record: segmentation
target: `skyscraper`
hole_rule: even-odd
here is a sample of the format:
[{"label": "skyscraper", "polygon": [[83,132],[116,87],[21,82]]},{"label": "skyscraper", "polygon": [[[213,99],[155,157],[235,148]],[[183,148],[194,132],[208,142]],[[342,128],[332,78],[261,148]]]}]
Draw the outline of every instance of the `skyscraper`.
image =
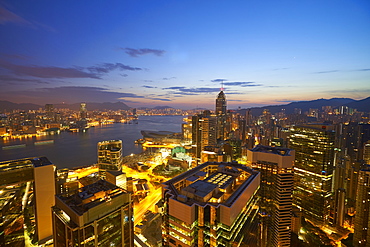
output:
[{"label": "skyscraper", "polygon": [[106,171],[110,170],[114,171],[121,170],[121,167],[123,159],[123,151],[122,140],[110,140],[108,141],[97,142],[99,143],[97,145],[98,155],[99,176],[105,179],[106,175]]},{"label": "skyscraper", "polygon": [[53,226],[54,246],[58,247],[79,246],[120,246],[129,247],[134,246],[133,241],[134,237],[133,230],[133,209],[131,198],[131,194],[126,192],[125,190],[110,183],[104,180],[99,181],[81,188],[72,195],[65,196],[62,194],[55,196],[56,205],[53,208]]},{"label": "skyscraper", "polygon": [[29,158],[0,162],[0,206],[1,210],[0,219],[0,246],[26,246],[28,241],[34,244],[43,243],[52,237],[52,219],[51,208],[55,203],[54,197],[56,189],[55,187],[56,167],[45,157]]},{"label": "skyscraper", "polygon": [[216,107],[217,127],[217,139],[224,140],[226,137],[226,119],[227,109],[226,98],[224,92],[221,90],[218,95],[216,101]]},{"label": "skyscraper", "polygon": [[222,163],[212,162],[206,162],[164,183],[163,182],[162,194],[164,202],[164,214],[162,224],[162,235],[165,246],[238,246],[243,242],[250,244],[257,244],[257,222],[255,221],[258,209],[258,199],[257,194],[260,182],[260,173],[240,164],[223,162]]},{"label": "skyscraper", "polygon": [[366,169],[360,170],[359,175],[357,191],[356,209],[354,233],[353,242],[354,247],[366,247],[370,246],[370,187],[370,165],[368,165]]},{"label": "skyscraper", "polygon": [[54,109],[54,105],[52,104],[45,104],[45,109],[46,115],[49,120],[54,120],[54,116],[55,114]]},{"label": "skyscraper", "polygon": [[82,120],[86,120],[87,116],[87,112],[86,103],[82,102],[80,105],[80,119]]},{"label": "skyscraper", "polygon": [[299,208],[304,210],[305,217],[316,224],[324,224],[329,223],[330,207],[332,192],[332,184],[334,165],[334,143],[335,137],[334,126],[322,124],[313,124],[309,125],[295,126],[291,128],[289,148],[294,149],[295,153],[294,178],[294,184],[293,203]]},{"label": "skyscraper", "polygon": [[196,115],[192,117],[192,143],[195,149],[195,154],[196,158],[200,159],[201,155],[201,152],[204,151],[205,147],[210,146],[214,147],[217,143],[216,134],[216,118],[213,116],[211,116],[209,111],[204,111],[203,114]]},{"label": "skyscraper", "polygon": [[293,180],[293,167],[295,156],[295,151],[287,148],[282,148],[258,145],[247,151],[247,155],[250,167],[261,172],[261,183],[259,193],[259,213],[261,225],[260,230],[260,247],[271,246],[281,247],[284,246],[290,246],[291,232],[292,206]]}]

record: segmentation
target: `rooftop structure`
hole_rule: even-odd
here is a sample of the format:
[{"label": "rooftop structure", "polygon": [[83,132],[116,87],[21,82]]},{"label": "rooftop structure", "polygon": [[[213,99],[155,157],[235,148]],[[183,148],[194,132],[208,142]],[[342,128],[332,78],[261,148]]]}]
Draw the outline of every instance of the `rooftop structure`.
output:
[{"label": "rooftop structure", "polygon": [[[99,181],[81,188],[72,195],[66,196],[62,194],[56,196],[56,204],[53,208],[53,216],[54,246],[61,246],[78,245],[82,243],[91,246],[103,246],[107,244],[115,244],[112,246],[133,246],[133,216],[131,200],[131,195],[123,189],[112,184],[104,180]],[[72,237],[77,235],[78,238]]]},{"label": "rooftop structure", "polygon": [[259,173],[247,167],[237,163],[227,163],[207,162],[196,167],[164,183],[163,184],[163,197],[165,201],[165,211],[163,220],[162,231],[165,245],[172,246],[214,246],[229,246],[250,240],[254,221],[253,220],[258,210],[256,192],[258,191],[260,179]]}]

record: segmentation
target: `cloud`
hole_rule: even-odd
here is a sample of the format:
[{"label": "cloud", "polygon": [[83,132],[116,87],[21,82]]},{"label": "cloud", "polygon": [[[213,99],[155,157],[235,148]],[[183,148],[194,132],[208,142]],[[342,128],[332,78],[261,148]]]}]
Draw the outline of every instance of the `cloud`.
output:
[{"label": "cloud", "polygon": [[162,88],[165,90],[181,90],[186,88],[187,87],[179,86],[181,87],[178,86],[174,87]]},{"label": "cloud", "polygon": [[202,94],[218,92],[221,90],[218,88],[209,88],[205,87],[193,88],[188,88],[180,86],[176,86],[174,87],[163,88],[163,90],[172,90],[176,91],[171,93],[176,94],[191,95],[195,95]]},{"label": "cloud", "polygon": [[13,99],[17,99],[20,102],[27,102],[34,103],[45,104],[45,102],[58,103],[58,102],[75,103],[86,101],[87,102],[111,102],[116,100],[125,99],[142,99],[146,97],[132,93],[112,92],[105,88],[101,87],[75,86],[63,86],[61,87],[36,88],[28,90],[17,90],[4,92],[0,92],[0,98],[4,100],[8,100],[13,101]]},{"label": "cloud", "polygon": [[12,23],[23,25],[33,26],[33,24],[16,14],[10,11],[5,8],[0,6],[0,24],[5,25],[3,24]]},{"label": "cloud", "polygon": [[158,95],[151,95],[147,96],[130,93],[115,92],[103,87],[75,86],[64,86],[60,87],[48,87],[19,90],[0,91],[0,99],[14,102],[15,98],[19,102],[26,102],[40,104],[45,104],[45,102],[55,103],[59,103],[63,102],[67,103],[90,102],[108,102],[121,101],[131,103],[138,103],[143,100],[168,101],[172,101],[171,99],[167,98],[158,97]]},{"label": "cloud", "polygon": [[8,84],[11,85],[18,84],[22,85],[31,83],[42,84],[50,84],[50,82],[37,79],[20,78],[7,75],[0,75],[0,85],[4,85]]},{"label": "cloud", "polygon": [[215,80],[211,80],[211,82],[220,82],[229,81],[226,79],[213,79]]},{"label": "cloud", "polygon": [[[228,91],[227,94],[228,95],[234,95],[247,94],[244,92],[232,92]],[[248,93],[250,93],[249,91]]]},{"label": "cloud", "polygon": [[28,60],[31,58],[29,57],[24,55],[18,54],[17,54],[1,53],[1,56],[8,59],[21,60]]},{"label": "cloud", "polygon": [[339,70],[330,70],[326,71],[312,72],[315,74],[331,73],[339,72]]},{"label": "cloud", "polygon": [[227,86],[235,86],[248,87],[259,86],[263,86],[260,84],[256,84],[256,82],[225,82],[224,85]]},{"label": "cloud", "polygon": [[158,88],[156,87],[147,85],[143,85],[142,87],[147,88]]},{"label": "cloud", "polygon": [[96,66],[86,67],[88,68],[80,67],[75,67],[69,68],[46,66],[40,66],[32,65],[30,66],[13,64],[2,60],[0,60],[0,68],[4,68],[12,72],[17,75],[26,76],[31,76],[41,78],[86,78],[101,79],[101,75],[106,74],[114,70],[127,71],[139,71],[143,69],[141,68],[133,67],[119,63],[104,63]]},{"label": "cloud", "polygon": [[34,21],[31,21],[27,20],[11,11],[5,8],[0,6],[0,24],[3,25],[10,23],[18,25],[32,28],[37,29],[41,27],[41,28],[46,30],[55,32],[55,29],[46,25],[45,24]]},{"label": "cloud", "polygon": [[370,71],[370,68],[366,69],[358,69],[354,71]]},{"label": "cloud", "polygon": [[148,98],[152,100],[165,101],[173,101],[171,99],[157,98]]},{"label": "cloud", "polygon": [[176,77],[172,77],[166,78],[167,77],[161,79],[163,80],[167,80],[176,79]]},{"label": "cloud", "polygon": [[125,53],[132,57],[137,57],[145,55],[152,54],[157,56],[161,56],[166,52],[163,50],[154,49],[144,48],[140,49],[128,48],[118,48],[125,51]]},{"label": "cloud", "polygon": [[296,100],[284,99],[282,100],[276,100],[276,102],[285,103],[298,102],[300,102]]},{"label": "cloud", "polygon": [[234,86],[249,87],[258,86],[262,86],[262,84],[256,84],[256,82],[233,82],[229,81],[226,79],[215,79],[210,81],[213,82],[221,83],[225,86]]},{"label": "cloud", "polygon": [[276,68],[272,70],[275,70],[273,71],[282,70],[286,70],[290,68]]},{"label": "cloud", "polygon": [[141,68],[128,66],[121,63],[104,63],[97,66],[86,67],[88,68],[86,69],[93,73],[101,74],[105,73],[109,73],[109,72],[117,69],[121,71],[129,70],[130,71],[139,71],[143,69]]},{"label": "cloud", "polygon": [[31,76],[41,78],[88,78],[101,79],[97,74],[85,72],[80,68],[69,68],[53,67],[31,66],[27,66],[11,64],[3,65],[5,64],[0,64],[0,66],[13,72],[14,74],[19,75]]}]

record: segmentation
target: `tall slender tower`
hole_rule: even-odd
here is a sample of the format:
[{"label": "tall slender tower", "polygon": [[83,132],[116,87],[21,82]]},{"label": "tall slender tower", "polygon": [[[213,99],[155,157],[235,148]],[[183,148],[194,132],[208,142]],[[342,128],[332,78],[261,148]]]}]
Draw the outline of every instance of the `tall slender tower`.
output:
[{"label": "tall slender tower", "polygon": [[226,115],[227,111],[226,109],[227,107],[226,102],[226,98],[222,87],[220,91],[216,100],[216,107],[217,127],[217,139],[219,139],[224,140],[225,138],[226,132],[225,134],[226,122]]}]

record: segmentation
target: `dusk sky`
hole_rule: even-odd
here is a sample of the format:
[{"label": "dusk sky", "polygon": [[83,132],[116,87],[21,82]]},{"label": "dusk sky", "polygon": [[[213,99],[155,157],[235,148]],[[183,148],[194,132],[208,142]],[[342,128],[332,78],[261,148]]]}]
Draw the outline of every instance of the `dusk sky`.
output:
[{"label": "dusk sky", "polygon": [[370,96],[370,1],[347,0],[272,1],[245,0],[241,1],[139,0],[104,1],[51,1],[9,0],[0,2],[0,99],[20,103],[34,103],[42,105],[47,103],[112,102],[121,101],[132,107],[165,105],[186,109],[201,107],[213,109],[217,95],[223,83],[229,109],[276,104],[284,104],[294,101],[339,97],[362,99]]}]

